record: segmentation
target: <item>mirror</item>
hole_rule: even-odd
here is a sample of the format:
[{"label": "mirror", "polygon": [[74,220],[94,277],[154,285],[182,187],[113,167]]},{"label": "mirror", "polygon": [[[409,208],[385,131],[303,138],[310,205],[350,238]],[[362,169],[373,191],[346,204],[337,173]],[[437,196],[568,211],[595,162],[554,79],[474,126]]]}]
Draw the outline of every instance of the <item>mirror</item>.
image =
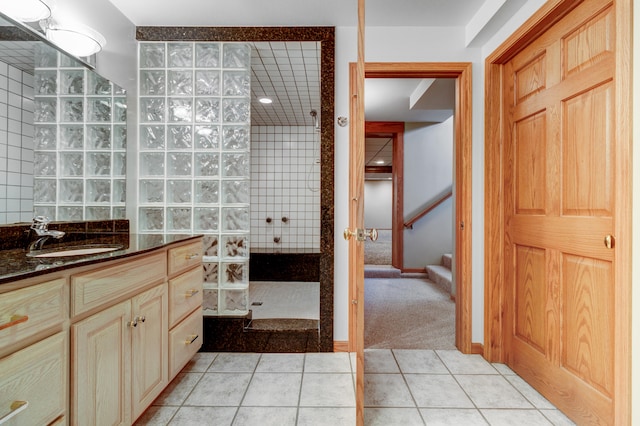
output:
[{"label": "mirror", "polygon": [[88,64],[57,49],[38,32],[5,16],[0,13],[0,90],[6,96],[0,96],[0,223],[29,222],[36,215],[45,215],[54,220],[89,220],[125,218],[126,122],[126,93],[122,88],[97,74]]}]

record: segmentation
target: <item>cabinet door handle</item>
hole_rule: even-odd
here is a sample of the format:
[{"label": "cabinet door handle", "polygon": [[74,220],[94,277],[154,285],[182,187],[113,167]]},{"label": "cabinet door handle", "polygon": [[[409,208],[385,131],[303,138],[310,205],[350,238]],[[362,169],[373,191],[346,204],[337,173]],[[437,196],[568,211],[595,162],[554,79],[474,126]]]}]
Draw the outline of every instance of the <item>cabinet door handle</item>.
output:
[{"label": "cabinet door handle", "polygon": [[18,324],[27,322],[29,318],[27,315],[17,315],[17,314],[11,316],[9,322],[0,325],[0,330],[4,329],[9,328]]},{"label": "cabinet door handle", "polygon": [[142,316],[138,317],[139,320],[144,323],[146,320],[146,316]]},{"label": "cabinet door handle", "polygon": [[138,317],[136,317],[131,321],[127,322],[127,326],[130,327],[137,327],[138,323]]},{"label": "cabinet door handle", "polygon": [[191,297],[199,293],[199,290],[194,289],[190,289],[192,290],[188,290],[185,294],[185,297]]},{"label": "cabinet door handle", "polygon": [[196,334],[190,336],[191,340],[186,340],[185,343],[186,345],[190,345],[191,344],[197,340],[199,336],[200,335]]},{"label": "cabinet door handle", "polygon": [[196,258],[199,257],[199,253],[190,253],[192,254],[187,254],[185,257],[186,260],[191,260]]},{"label": "cabinet door handle", "polygon": [[0,425],[5,423],[22,411],[26,409],[28,405],[28,401],[14,401],[10,406],[11,411],[0,418]]}]

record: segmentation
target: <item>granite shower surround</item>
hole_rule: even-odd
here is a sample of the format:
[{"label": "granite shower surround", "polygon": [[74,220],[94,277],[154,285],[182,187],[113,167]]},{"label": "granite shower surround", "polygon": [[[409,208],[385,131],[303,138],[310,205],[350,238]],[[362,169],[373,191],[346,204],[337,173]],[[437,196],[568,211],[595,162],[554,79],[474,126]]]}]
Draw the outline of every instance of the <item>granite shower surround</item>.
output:
[{"label": "granite shower surround", "polygon": [[136,37],[138,41],[241,41],[245,42],[260,41],[321,41],[321,98],[320,119],[321,138],[320,203],[321,207],[320,218],[321,223],[319,273],[320,291],[320,351],[333,351],[334,255],[334,103],[335,81],[334,71],[335,63],[335,27],[150,27],[142,26],[136,28]]}]

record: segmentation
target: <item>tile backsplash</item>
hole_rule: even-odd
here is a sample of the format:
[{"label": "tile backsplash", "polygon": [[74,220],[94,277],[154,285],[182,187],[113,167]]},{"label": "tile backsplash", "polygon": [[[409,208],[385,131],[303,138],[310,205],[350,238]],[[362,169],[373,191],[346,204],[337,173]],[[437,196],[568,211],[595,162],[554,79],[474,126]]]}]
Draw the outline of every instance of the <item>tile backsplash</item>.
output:
[{"label": "tile backsplash", "polygon": [[33,214],[33,140],[34,128],[33,124],[34,102],[33,76],[5,63],[0,62],[0,223],[13,223],[31,221]]}]

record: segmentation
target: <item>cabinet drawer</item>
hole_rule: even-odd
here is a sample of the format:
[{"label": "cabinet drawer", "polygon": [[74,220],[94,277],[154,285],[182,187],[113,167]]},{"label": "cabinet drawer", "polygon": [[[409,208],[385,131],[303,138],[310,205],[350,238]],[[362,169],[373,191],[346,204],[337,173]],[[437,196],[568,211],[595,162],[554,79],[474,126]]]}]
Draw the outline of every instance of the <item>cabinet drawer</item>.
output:
[{"label": "cabinet drawer", "polygon": [[172,327],[196,308],[202,305],[203,297],[202,291],[203,283],[203,271],[201,265],[174,278],[169,281],[169,327]]},{"label": "cabinet drawer", "polygon": [[71,278],[71,311],[73,317],[120,298],[125,295],[134,293],[145,286],[165,279],[166,263],[166,257],[164,251],[135,260],[123,262],[100,269],[74,275]]},{"label": "cabinet drawer", "polygon": [[68,297],[64,277],[54,280],[13,291],[0,295],[0,348],[5,348],[22,340],[48,329],[61,326],[68,316]]},{"label": "cabinet drawer", "polygon": [[191,243],[181,246],[168,249],[168,271],[169,275],[175,274],[201,263],[202,253],[202,243],[201,238]]},{"label": "cabinet drawer", "polygon": [[[12,425],[46,425],[65,414],[67,403],[67,351],[68,345],[67,332],[61,332],[12,354],[0,360],[0,370],[2,374],[0,378],[0,417],[7,415],[14,410],[19,411],[6,423]],[[20,411],[16,408],[22,400],[28,403],[25,408]]]},{"label": "cabinet drawer", "polygon": [[176,376],[180,371],[195,354],[202,345],[203,333],[203,324],[202,309],[197,309],[177,326],[169,332],[169,373],[170,380]]}]

